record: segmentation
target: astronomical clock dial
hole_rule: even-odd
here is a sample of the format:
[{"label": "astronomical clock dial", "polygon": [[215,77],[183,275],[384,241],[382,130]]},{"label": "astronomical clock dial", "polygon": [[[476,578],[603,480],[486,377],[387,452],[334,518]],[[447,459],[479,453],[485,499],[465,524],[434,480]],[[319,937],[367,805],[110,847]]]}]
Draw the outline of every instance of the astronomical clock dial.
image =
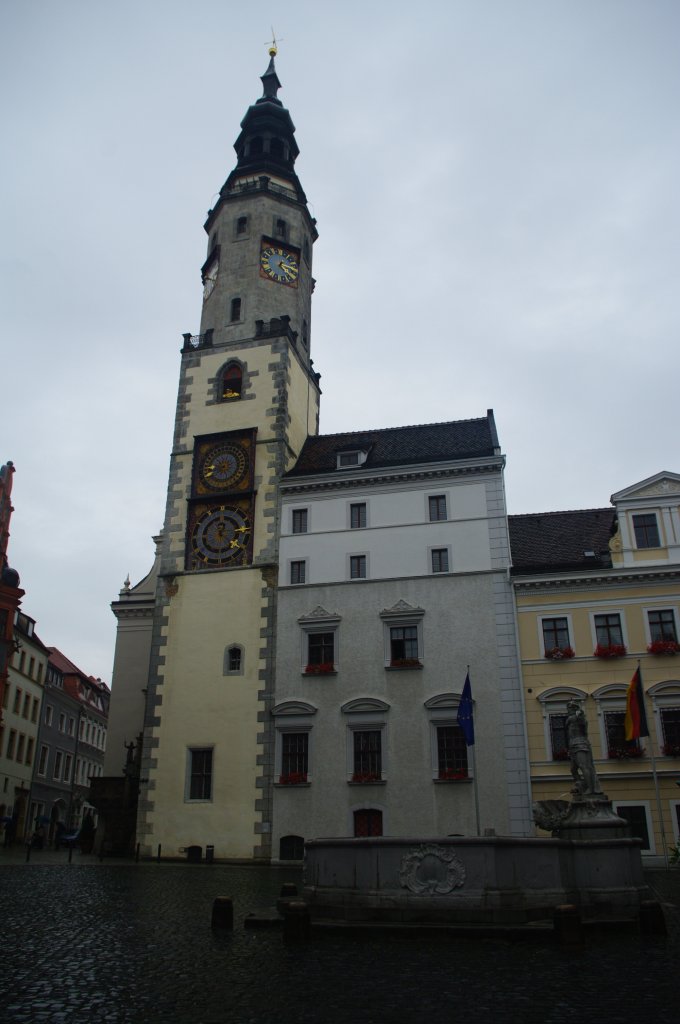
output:
[{"label": "astronomical clock dial", "polygon": [[270,280],[293,287],[297,287],[299,271],[299,264],[297,255],[289,250],[273,245],[263,243],[261,250],[260,261],[261,274]]},{"label": "astronomical clock dial", "polygon": [[219,261],[215,260],[211,265],[205,274],[203,281],[204,288],[203,299],[205,302],[212,292],[215,286],[219,269]]},{"label": "astronomical clock dial", "polygon": [[212,447],[205,455],[200,466],[200,474],[202,482],[213,491],[227,491],[232,489],[242,480],[248,469],[248,460],[246,452],[239,444],[225,442]]},{"label": "astronomical clock dial", "polygon": [[220,506],[206,511],[197,518],[191,533],[191,568],[226,566],[230,564],[243,564],[250,537],[250,525],[247,516],[243,510],[226,506]]}]

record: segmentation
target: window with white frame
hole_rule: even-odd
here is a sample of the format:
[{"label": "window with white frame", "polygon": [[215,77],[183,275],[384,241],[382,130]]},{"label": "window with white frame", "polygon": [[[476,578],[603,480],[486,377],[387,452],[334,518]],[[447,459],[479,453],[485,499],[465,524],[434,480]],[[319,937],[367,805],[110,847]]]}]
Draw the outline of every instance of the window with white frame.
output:
[{"label": "window with white frame", "polygon": [[364,450],[360,449],[356,449],[336,453],[336,468],[341,469],[346,468],[357,467],[364,464],[366,461],[368,453]]},{"label": "window with white frame", "polygon": [[575,701],[581,704],[585,701],[587,696],[585,692],[573,687],[557,687],[547,689],[536,696],[540,705],[543,718],[546,759],[553,761],[568,761],[568,743],[566,733],[566,726],[567,706],[570,701]]},{"label": "window with white frame", "polygon": [[362,529],[367,527],[367,502],[355,502],[350,504],[349,508],[350,512],[350,529]]},{"label": "window with white frame", "polygon": [[641,852],[649,854],[655,853],[655,846],[649,805],[648,801],[620,801],[612,800],[613,811],[620,817],[626,820],[631,831],[631,835],[642,840]]},{"label": "window with white frame", "polygon": [[449,572],[449,552],[448,548],[433,548],[431,551],[431,570],[433,574]]},{"label": "window with white frame", "polygon": [[647,620],[649,639],[649,647],[650,653],[671,653],[677,649],[678,636],[675,613],[674,609],[648,609],[647,614]]},{"label": "window with white frame", "polygon": [[38,775],[45,777],[47,773],[47,768],[49,749],[48,745],[42,744],[41,746],[37,771]]},{"label": "window with white frame", "polygon": [[62,769],[63,761],[63,753],[60,751],[56,751],[54,765],[53,778],[58,781],[61,780]]},{"label": "window with white frame", "polygon": [[651,728],[653,721],[656,727],[656,737],[659,749],[664,757],[680,758],[680,681],[672,680],[655,684],[648,689],[647,696],[653,701],[654,715],[647,714],[648,722]]},{"label": "window with white frame", "polygon": [[350,579],[365,579],[367,576],[367,555],[365,554],[349,555],[349,573]]},{"label": "window with white frame", "polygon": [[569,622],[567,616],[558,616],[556,617],[542,617],[541,622],[541,627],[545,657],[555,659],[569,655],[573,650],[570,643]]},{"label": "window with white frame", "polygon": [[321,607],[317,607],[312,614],[300,617],[298,621],[301,631],[301,650],[302,672],[316,675],[335,672],[338,661],[338,628],[341,620],[340,616],[328,612]]},{"label": "window with white frame", "polygon": [[600,730],[601,756],[612,760],[633,761],[645,755],[646,750],[644,741],[636,739],[628,741],[625,736],[625,723],[627,688],[625,683],[605,684],[593,692],[592,696],[596,703]]},{"label": "window with white frame", "polygon": [[318,710],[315,706],[303,701],[292,700],[280,703],[272,709],[276,731],[275,756],[275,771],[278,784],[287,786],[304,785],[310,782],[310,770],[312,750],[312,719]]},{"label": "window with white frame", "polygon": [[624,641],[621,617],[620,613],[605,613],[593,615],[593,622],[595,634],[596,645],[601,648],[608,649],[615,647],[620,647],[624,645]]},{"label": "window with white frame", "polygon": [[213,747],[189,747],[187,753],[187,763],[185,801],[199,801],[206,802],[212,800],[213,780]]},{"label": "window with white frame", "polygon": [[447,520],[447,504],[446,495],[432,495],[428,497],[428,512],[430,521],[442,521]]},{"label": "window with white frame", "polygon": [[353,833],[354,837],[377,837],[383,835],[383,811],[378,808],[359,808],[353,811]]},{"label": "window with white frame", "polygon": [[421,666],[424,653],[423,638],[423,627],[424,609],[412,606],[401,600],[390,609],[384,609],[380,614],[384,630],[385,666],[391,668],[412,668]]},{"label": "window with white frame", "polygon": [[292,509],[292,532],[295,534],[300,534],[308,532],[308,509],[305,508]]},{"label": "window with white frame", "polygon": [[464,733],[457,721],[457,717],[460,695],[450,692],[440,694],[428,699],[424,705],[428,715],[430,731],[431,763],[432,779],[444,782],[460,781],[469,778],[468,751]]},{"label": "window with white frame", "polygon": [[226,648],[224,653],[223,672],[224,675],[243,675],[244,671],[244,650],[242,646],[238,644],[231,644]]},{"label": "window with white frame", "polygon": [[389,711],[389,705],[382,701],[372,698],[358,698],[344,704],[341,710],[346,717],[347,727],[347,763],[348,781],[355,784],[375,784],[385,781],[386,773],[386,750],[385,739],[387,715]]},{"label": "window with white frame", "polygon": [[298,585],[306,583],[306,560],[294,560],[290,562],[290,581],[291,585]]},{"label": "window with white frame", "polygon": [[657,548],[661,546],[657,518],[655,513],[647,513],[643,514],[637,514],[632,516],[634,534],[636,546],[639,549]]}]

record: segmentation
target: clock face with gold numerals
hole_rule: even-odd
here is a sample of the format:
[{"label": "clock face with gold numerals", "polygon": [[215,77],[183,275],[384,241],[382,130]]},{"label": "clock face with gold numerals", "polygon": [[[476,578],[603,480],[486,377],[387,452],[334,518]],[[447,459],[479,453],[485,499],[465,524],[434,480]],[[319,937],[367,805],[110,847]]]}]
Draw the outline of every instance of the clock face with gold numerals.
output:
[{"label": "clock face with gold numerals", "polygon": [[260,265],[262,275],[275,282],[293,287],[297,287],[299,271],[299,265],[298,256],[293,252],[285,248],[270,244],[263,243],[261,248]]},{"label": "clock face with gold numerals", "polygon": [[193,525],[190,540],[190,568],[217,567],[233,564],[238,565],[243,564],[247,551],[251,529],[248,517],[243,509],[222,505],[208,509],[199,515]]},{"label": "clock face with gold numerals", "polygon": [[226,491],[234,488],[244,477],[248,469],[248,458],[245,450],[239,445],[232,442],[222,442],[209,449],[202,460],[200,467],[200,476],[203,483],[213,491]]}]

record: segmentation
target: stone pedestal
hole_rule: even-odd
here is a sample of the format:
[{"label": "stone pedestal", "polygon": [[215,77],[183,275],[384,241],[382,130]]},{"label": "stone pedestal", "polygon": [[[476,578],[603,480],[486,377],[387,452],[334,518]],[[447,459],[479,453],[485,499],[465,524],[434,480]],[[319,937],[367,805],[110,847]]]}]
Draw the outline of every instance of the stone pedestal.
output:
[{"label": "stone pedestal", "polygon": [[604,840],[630,837],[629,825],[626,820],[620,817],[613,811],[611,801],[604,794],[587,796],[575,796],[571,803],[567,812],[553,831],[553,837],[569,840]]}]

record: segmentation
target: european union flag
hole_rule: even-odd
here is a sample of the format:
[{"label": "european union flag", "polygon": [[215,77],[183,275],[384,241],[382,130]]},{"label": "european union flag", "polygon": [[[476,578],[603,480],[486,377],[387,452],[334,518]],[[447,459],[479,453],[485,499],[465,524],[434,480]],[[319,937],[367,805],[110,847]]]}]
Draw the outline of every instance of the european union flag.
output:
[{"label": "european union flag", "polygon": [[464,734],[467,746],[473,746],[475,741],[474,736],[473,708],[469,670],[468,672],[465,681],[458,709],[457,718],[457,722]]}]

